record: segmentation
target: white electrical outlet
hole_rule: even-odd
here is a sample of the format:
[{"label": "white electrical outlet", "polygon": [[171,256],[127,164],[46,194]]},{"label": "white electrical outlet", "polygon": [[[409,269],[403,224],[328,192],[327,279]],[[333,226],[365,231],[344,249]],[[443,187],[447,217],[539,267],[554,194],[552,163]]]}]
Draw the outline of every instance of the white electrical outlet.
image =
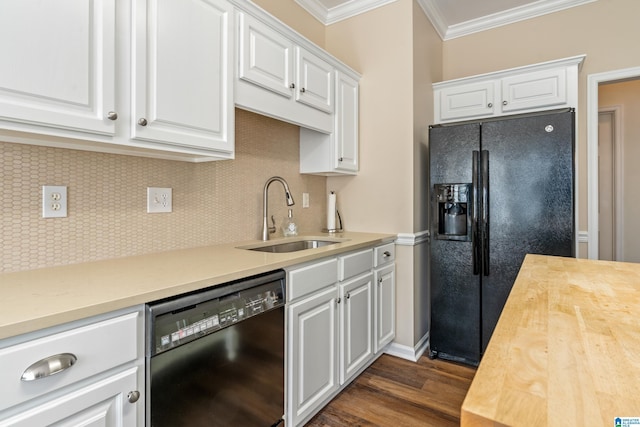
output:
[{"label": "white electrical outlet", "polygon": [[309,208],[309,193],[304,193],[303,191],[302,196],[302,207],[305,208]]},{"label": "white electrical outlet", "polygon": [[67,217],[67,186],[42,186],[42,218],[54,218]]},{"label": "white electrical outlet", "polygon": [[147,213],[163,213],[172,212],[172,188],[167,188],[147,187]]}]

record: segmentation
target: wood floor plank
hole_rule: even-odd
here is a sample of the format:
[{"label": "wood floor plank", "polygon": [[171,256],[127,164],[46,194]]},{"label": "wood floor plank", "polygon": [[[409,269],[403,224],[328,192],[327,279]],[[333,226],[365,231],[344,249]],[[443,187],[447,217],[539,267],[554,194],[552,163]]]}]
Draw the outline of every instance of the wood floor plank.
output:
[{"label": "wood floor plank", "polygon": [[393,426],[410,427],[440,427],[459,426],[460,418],[460,408],[475,373],[475,368],[440,360],[432,360],[423,355],[417,363],[387,355],[383,355],[377,360],[308,423],[306,427],[342,427],[346,426],[377,427]]}]

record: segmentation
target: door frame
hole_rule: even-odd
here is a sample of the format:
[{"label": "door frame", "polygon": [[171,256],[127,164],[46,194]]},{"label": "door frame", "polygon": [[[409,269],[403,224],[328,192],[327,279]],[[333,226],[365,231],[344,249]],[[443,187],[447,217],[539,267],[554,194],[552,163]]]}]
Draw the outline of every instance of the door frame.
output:
[{"label": "door frame", "polygon": [[587,75],[588,82],[587,91],[587,175],[588,207],[587,211],[588,221],[588,259],[598,259],[599,255],[598,216],[598,203],[599,199],[598,188],[599,183],[598,176],[598,113],[599,108],[598,103],[598,88],[600,83],[626,80],[631,79],[640,78],[640,67],[622,69]]},{"label": "door frame", "polygon": [[623,233],[624,229],[624,197],[624,146],[622,130],[624,128],[623,121],[623,105],[601,106],[598,111],[599,115],[604,113],[608,114],[612,117],[613,137],[612,143],[613,151],[614,213],[615,256],[614,260],[619,261],[624,260],[624,247],[623,243],[624,239]]}]

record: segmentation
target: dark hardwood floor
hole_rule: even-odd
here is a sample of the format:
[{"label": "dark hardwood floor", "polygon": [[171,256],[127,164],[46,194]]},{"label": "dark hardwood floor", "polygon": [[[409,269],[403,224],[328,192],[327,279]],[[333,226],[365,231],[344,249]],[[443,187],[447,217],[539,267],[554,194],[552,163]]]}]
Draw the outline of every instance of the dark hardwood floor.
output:
[{"label": "dark hardwood floor", "polygon": [[475,373],[475,368],[440,360],[431,360],[425,355],[416,363],[388,355],[383,355],[305,425],[309,427],[380,426],[403,426],[438,427],[459,426],[460,418],[460,408]]}]

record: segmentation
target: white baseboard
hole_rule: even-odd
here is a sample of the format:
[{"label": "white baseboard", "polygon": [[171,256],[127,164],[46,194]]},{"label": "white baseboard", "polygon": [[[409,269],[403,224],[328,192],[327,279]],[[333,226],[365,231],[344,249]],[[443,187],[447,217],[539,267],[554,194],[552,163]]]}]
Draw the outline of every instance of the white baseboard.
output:
[{"label": "white baseboard", "polygon": [[427,332],[414,347],[411,347],[393,342],[387,346],[387,348],[383,351],[387,354],[398,357],[415,362],[417,362],[419,359],[427,350],[429,342],[429,335]]}]

